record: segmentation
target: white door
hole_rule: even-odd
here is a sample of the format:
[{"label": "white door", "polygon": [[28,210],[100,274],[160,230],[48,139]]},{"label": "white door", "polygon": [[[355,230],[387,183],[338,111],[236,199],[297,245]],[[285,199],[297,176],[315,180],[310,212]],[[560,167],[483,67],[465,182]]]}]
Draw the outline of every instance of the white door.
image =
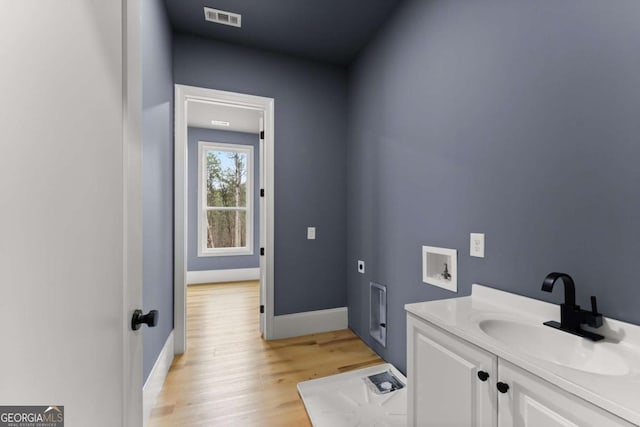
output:
[{"label": "white door", "polygon": [[407,320],[408,345],[407,360],[408,402],[408,426],[428,427],[465,426],[492,427],[497,426],[496,387],[497,357],[471,344],[461,340],[436,327],[408,315]]},{"label": "white door", "polygon": [[499,421],[499,427],[608,427],[619,426],[631,427],[632,425],[609,413],[519,368],[501,359],[499,365],[499,381],[508,386],[505,393],[498,393]]},{"label": "white door", "polygon": [[83,0],[45,2],[38,0],[4,0],[0,17],[0,200],[0,354],[0,405],[63,405],[67,426],[140,426],[142,380],[141,357],[141,335],[130,330],[130,314],[141,305],[141,241],[139,139],[136,134],[139,122],[139,1],[88,2]]}]

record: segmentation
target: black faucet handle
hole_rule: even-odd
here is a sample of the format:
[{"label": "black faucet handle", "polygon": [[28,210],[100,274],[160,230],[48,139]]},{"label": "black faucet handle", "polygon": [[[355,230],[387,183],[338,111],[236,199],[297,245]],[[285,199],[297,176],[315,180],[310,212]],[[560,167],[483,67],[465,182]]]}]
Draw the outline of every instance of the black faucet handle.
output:
[{"label": "black faucet handle", "polygon": [[597,303],[596,296],[592,296],[590,297],[591,301],[591,304],[592,312],[594,315],[598,314]]},{"label": "black faucet handle", "polygon": [[592,327],[597,328],[601,327],[603,324],[603,320],[602,315],[598,312],[597,305],[596,297],[591,295],[591,305],[592,309],[590,314],[587,318],[587,324]]}]

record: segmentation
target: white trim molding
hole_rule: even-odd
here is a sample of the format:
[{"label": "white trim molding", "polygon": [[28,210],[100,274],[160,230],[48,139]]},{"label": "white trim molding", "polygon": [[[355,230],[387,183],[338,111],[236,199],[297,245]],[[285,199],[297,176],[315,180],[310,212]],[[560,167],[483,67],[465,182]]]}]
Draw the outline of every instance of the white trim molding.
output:
[{"label": "white trim molding", "polygon": [[347,307],[336,308],[305,312],[276,316],[274,318],[275,339],[286,338],[345,329],[348,327],[348,311]]},{"label": "white trim molding", "polygon": [[143,426],[147,426],[149,421],[152,409],[161,390],[173,360],[174,356],[174,333],[172,329],[143,387]]},{"label": "white trim molding", "polygon": [[[253,234],[254,212],[253,202],[254,196],[254,146],[224,143],[209,141],[198,141],[198,210],[197,214],[198,234],[198,257],[241,255],[254,255],[253,243],[254,239]],[[217,151],[244,154],[246,158],[245,172],[246,184],[246,205],[229,207],[225,206],[208,206],[207,199],[207,181],[206,156],[209,151]],[[207,214],[208,210],[227,211],[242,211],[245,216],[245,246],[209,248],[207,246],[207,231],[208,227]]]},{"label": "white trim molding", "polygon": [[175,115],[174,198],[174,329],[175,354],[180,354],[186,351],[186,312],[187,254],[187,174],[188,167],[187,150],[187,115],[190,103],[198,103],[213,104],[255,110],[262,113],[264,125],[264,140],[262,144],[264,148],[264,163],[260,166],[264,174],[265,210],[260,209],[260,222],[265,236],[261,235],[260,247],[265,249],[262,286],[265,295],[260,295],[265,304],[264,339],[273,339],[274,275],[274,233],[275,229],[274,212],[275,186],[274,163],[275,154],[274,119],[274,99],[270,98],[177,84],[175,84]]},{"label": "white trim molding", "polygon": [[233,282],[241,281],[260,280],[260,268],[246,268],[244,269],[209,270],[201,271],[191,271],[187,272],[187,284],[192,285],[210,283]]}]

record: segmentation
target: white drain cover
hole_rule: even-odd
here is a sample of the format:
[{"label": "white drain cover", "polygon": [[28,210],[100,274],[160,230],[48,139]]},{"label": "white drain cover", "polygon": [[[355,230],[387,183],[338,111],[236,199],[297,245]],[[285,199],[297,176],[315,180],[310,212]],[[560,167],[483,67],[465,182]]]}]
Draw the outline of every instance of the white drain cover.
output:
[{"label": "white drain cover", "polygon": [[[406,378],[392,364],[384,364],[299,383],[297,388],[314,427],[381,426],[406,426],[407,400]],[[384,394],[377,394],[364,380],[369,376],[390,370],[406,387]]]}]

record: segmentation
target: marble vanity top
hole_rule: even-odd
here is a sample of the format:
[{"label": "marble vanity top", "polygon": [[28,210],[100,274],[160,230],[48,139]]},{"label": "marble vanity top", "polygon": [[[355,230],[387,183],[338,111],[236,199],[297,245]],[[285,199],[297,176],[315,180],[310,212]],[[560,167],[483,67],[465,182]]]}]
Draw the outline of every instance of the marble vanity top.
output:
[{"label": "marble vanity top", "polygon": [[544,321],[553,320],[559,321],[560,307],[556,305],[494,289],[486,286],[473,284],[471,296],[409,304],[405,305],[406,311],[488,351],[630,422],[640,425],[640,326],[627,323],[604,317],[604,326],[594,331],[606,337],[601,342],[594,342],[543,325]]}]

